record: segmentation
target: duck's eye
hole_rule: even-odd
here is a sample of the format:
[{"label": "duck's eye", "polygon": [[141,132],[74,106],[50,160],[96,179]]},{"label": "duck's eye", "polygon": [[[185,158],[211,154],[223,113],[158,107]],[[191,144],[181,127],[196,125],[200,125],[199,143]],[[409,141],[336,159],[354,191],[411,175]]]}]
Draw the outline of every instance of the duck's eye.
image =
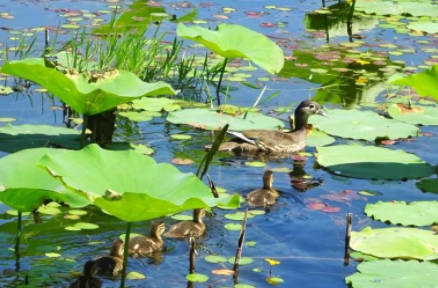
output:
[{"label": "duck's eye", "polygon": [[311,109],[314,109],[315,107],[315,105],[313,104],[309,104],[309,106],[307,106]]}]

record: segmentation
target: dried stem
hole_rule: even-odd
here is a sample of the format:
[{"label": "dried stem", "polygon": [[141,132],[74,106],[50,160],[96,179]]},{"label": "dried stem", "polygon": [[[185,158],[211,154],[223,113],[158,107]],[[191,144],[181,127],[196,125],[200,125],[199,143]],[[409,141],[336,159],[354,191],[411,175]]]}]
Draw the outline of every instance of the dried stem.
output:
[{"label": "dried stem", "polygon": [[246,233],[247,217],[248,211],[246,208],[243,221],[239,239],[238,243],[238,247],[236,252],[235,261],[233,269],[235,273],[236,276],[238,273],[241,257],[243,249],[243,245]]},{"label": "dried stem", "polygon": [[353,214],[348,212],[347,216],[346,232],[345,243],[344,263],[345,266],[349,265],[349,254],[350,248],[349,250],[351,237],[352,223]]},{"label": "dried stem", "polygon": [[190,249],[189,253],[190,257],[190,264],[189,273],[191,274],[195,272],[195,259],[196,253],[195,238],[192,236],[190,236],[189,239],[189,249]]}]

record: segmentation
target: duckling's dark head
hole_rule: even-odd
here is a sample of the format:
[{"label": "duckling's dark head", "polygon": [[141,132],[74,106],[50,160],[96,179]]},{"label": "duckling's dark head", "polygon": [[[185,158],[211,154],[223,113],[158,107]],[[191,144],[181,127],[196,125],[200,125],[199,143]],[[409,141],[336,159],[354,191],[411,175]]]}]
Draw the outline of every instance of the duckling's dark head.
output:
[{"label": "duckling's dark head", "polygon": [[328,117],[327,113],[322,109],[321,104],[320,106],[317,102],[310,100],[304,100],[306,101],[302,101],[298,107],[296,109],[296,115],[298,111],[299,112],[306,115],[307,117],[315,114],[320,115],[326,117]]},{"label": "duckling's dark head", "polygon": [[95,277],[99,270],[99,266],[98,266],[96,261],[92,260],[88,261],[87,261],[84,266],[84,275],[89,278],[91,278]]},{"label": "duckling's dark head", "polygon": [[160,236],[164,233],[165,229],[165,225],[164,222],[160,221],[155,221],[152,223],[151,232],[151,236]]}]

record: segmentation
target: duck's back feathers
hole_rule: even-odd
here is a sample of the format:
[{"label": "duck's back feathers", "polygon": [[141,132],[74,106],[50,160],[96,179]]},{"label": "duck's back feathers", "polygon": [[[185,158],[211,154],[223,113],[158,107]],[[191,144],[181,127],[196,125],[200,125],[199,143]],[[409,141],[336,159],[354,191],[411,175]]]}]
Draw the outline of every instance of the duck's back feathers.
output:
[{"label": "duck's back feathers", "polygon": [[272,190],[268,189],[260,188],[262,189],[258,189],[251,192],[247,195],[247,204],[252,207],[259,207],[270,206],[275,204],[276,200],[279,196],[278,192],[272,189]]},{"label": "duck's back feathers", "polygon": [[129,254],[131,255],[140,256],[144,256],[153,252],[160,249],[163,245],[163,241],[159,241],[162,239],[153,239],[149,237],[141,236],[142,235],[138,236],[137,236],[130,239],[129,248]]},{"label": "duck's back feathers", "polygon": [[107,256],[103,256],[96,259],[95,260],[99,268],[99,274],[104,275],[116,275],[122,270],[123,264],[123,258],[119,257]]}]

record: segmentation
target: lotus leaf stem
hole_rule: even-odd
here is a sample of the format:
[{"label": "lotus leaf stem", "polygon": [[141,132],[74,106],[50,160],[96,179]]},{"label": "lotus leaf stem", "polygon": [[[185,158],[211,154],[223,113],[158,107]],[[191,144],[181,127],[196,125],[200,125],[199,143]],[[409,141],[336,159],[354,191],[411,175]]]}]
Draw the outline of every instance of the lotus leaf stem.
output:
[{"label": "lotus leaf stem", "polygon": [[125,237],[124,244],[124,249],[123,266],[122,271],[120,288],[124,288],[125,287],[125,283],[126,271],[128,259],[129,246],[129,242],[131,230],[131,222],[127,222]]},{"label": "lotus leaf stem", "polygon": [[84,114],[83,117],[82,130],[81,134],[80,147],[81,149],[85,147],[86,139],[86,131],[88,123],[88,118],[90,117],[86,114]]},{"label": "lotus leaf stem", "polygon": [[221,106],[220,97],[220,90],[222,82],[223,76],[228,60],[228,58],[225,58],[220,74],[220,77],[217,86],[216,90],[216,94],[217,98],[216,98],[218,107],[220,104]]},{"label": "lotus leaf stem", "polygon": [[18,211],[17,227],[15,243],[15,247],[16,265],[16,271],[19,271],[20,267],[19,260],[20,262],[20,248],[19,250],[21,236],[22,228],[22,212]]}]

